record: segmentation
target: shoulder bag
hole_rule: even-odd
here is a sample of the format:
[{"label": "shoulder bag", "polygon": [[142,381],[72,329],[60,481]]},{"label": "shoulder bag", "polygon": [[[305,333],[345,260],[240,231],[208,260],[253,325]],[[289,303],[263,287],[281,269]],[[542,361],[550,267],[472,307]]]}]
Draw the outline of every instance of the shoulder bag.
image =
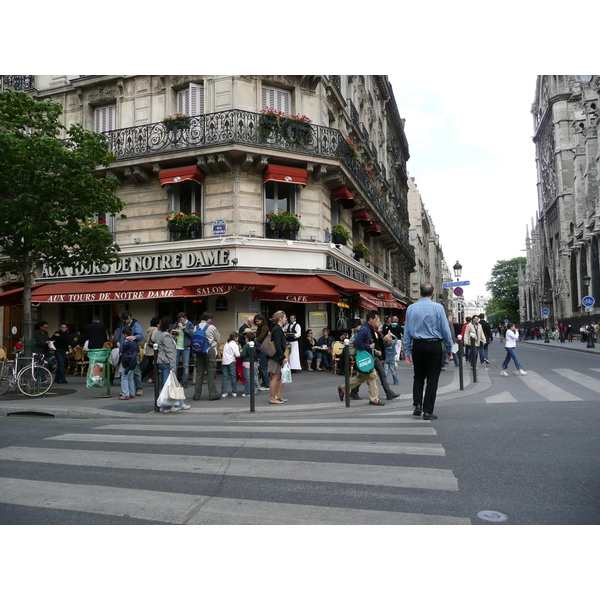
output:
[{"label": "shoulder bag", "polygon": [[276,353],[275,343],[272,340],[271,332],[265,338],[262,343],[259,350],[269,357],[273,357]]},{"label": "shoulder bag", "polygon": [[375,365],[373,352],[361,349],[357,349],[355,361],[355,365],[357,370],[364,373],[369,373],[374,369]]}]

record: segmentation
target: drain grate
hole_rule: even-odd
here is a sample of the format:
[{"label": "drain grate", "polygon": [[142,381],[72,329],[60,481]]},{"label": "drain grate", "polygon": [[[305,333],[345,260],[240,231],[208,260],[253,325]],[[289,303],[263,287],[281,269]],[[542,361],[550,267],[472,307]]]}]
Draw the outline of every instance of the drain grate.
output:
[{"label": "drain grate", "polygon": [[15,412],[7,413],[6,417],[23,417],[44,418],[54,418],[53,414],[43,412],[35,411],[19,411]]},{"label": "drain grate", "polygon": [[490,522],[503,522],[508,520],[508,516],[504,514],[497,511],[489,510],[485,510],[477,513],[477,516],[483,520]]}]

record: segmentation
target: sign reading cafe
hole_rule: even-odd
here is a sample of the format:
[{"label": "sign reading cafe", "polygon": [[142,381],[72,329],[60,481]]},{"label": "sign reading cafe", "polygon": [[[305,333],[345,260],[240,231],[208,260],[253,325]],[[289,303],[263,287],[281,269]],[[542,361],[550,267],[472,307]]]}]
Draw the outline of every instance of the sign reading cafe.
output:
[{"label": "sign reading cafe", "polygon": [[129,256],[121,257],[119,261],[110,265],[74,268],[70,267],[61,267],[54,269],[44,265],[40,279],[66,278],[88,276],[105,276],[109,275],[124,276],[136,274],[166,274],[172,272],[179,272],[191,269],[213,268],[219,266],[225,266],[229,264],[229,250],[223,249],[191,251]]}]

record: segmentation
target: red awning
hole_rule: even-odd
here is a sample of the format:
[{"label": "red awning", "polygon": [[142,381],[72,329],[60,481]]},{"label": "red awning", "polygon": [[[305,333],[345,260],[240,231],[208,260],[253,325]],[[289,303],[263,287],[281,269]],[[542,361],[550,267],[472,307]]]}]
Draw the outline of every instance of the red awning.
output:
[{"label": "red awning", "polygon": [[269,290],[264,289],[253,292],[253,300],[278,300],[296,303],[304,303],[327,302],[337,303],[340,296],[329,284],[321,279],[317,276],[294,276],[272,275],[263,275],[275,284],[273,288]]},{"label": "red awning", "polygon": [[359,305],[360,305],[369,310],[376,310],[379,308],[393,308],[402,310],[406,307],[391,299],[378,298],[368,293],[364,293],[359,293]]},{"label": "red awning", "polygon": [[391,292],[372,287],[355,281],[343,278],[337,275],[320,275],[318,277],[343,290],[350,295],[365,294],[373,296],[376,299],[390,301],[394,299]]},{"label": "red awning", "polygon": [[201,184],[203,183],[204,175],[202,171],[195,165],[182,167],[160,170],[159,175],[160,185],[163,186],[167,184],[178,183],[188,180],[191,180]]},{"label": "red awning", "polygon": [[166,278],[131,279],[104,281],[83,281],[62,283],[44,284],[35,289],[32,294],[32,302],[51,303],[65,303],[127,301],[150,299],[161,299],[173,297],[195,297],[196,295],[187,290],[186,285],[192,285],[192,280],[197,279],[193,277],[165,277]]},{"label": "red awning", "polygon": [[364,227],[373,224],[373,219],[366,210],[362,209],[355,211],[352,215],[353,221],[358,221]]},{"label": "red awning", "polygon": [[195,296],[208,296],[226,294],[233,290],[242,291],[253,291],[259,289],[272,289],[276,284],[268,278],[269,276],[261,275],[254,272],[238,271],[229,271],[195,277],[192,285],[184,288]]},{"label": "red awning", "polygon": [[303,169],[276,165],[268,165],[263,172],[263,182],[274,181],[295,184],[305,186],[307,185],[307,170]]},{"label": "red awning", "polygon": [[375,223],[372,223],[372,224],[364,228],[364,231],[367,232],[370,236],[375,237],[380,236],[382,235],[382,231],[379,225]]},{"label": "red awning", "polygon": [[331,195],[332,199],[340,202],[345,209],[353,208],[356,204],[356,201],[353,195],[349,192],[347,188],[342,186],[332,191]]},{"label": "red awning", "polygon": [[0,306],[17,305],[23,304],[23,296],[24,288],[22,287],[0,293]]}]

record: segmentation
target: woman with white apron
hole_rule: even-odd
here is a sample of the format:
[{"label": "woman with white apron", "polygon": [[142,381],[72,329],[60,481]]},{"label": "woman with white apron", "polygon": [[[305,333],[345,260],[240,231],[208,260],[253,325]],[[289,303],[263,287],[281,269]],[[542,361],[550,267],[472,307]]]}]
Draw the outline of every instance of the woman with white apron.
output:
[{"label": "woman with white apron", "polygon": [[299,348],[299,339],[302,333],[301,326],[297,323],[295,315],[291,314],[288,322],[283,328],[286,339],[290,344],[290,357],[289,355],[290,369],[293,371],[298,371],[302,370]]}]

